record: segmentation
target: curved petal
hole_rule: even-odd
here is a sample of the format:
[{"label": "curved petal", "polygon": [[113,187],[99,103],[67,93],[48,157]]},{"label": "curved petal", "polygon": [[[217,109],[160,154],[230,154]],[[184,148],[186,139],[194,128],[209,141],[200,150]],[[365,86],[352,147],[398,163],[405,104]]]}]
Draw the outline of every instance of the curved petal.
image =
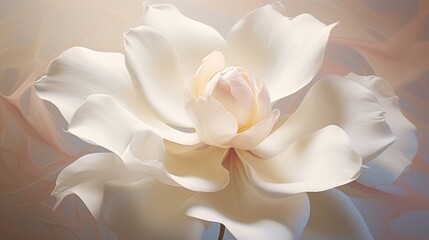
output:
[{"label": "curved petal", "polygon": [[132,174],[126,170],[122,161],[113,153],[94,153],[83,156],[62,170],[57,179],[55,188],[51,194],[57,198],[57,201],[55,207],[59,205],[63,198],[70,194],[74,194],[78,195],[88,208],[94,217],[100,218],[101,208],[103,200],[103,190],[105,182],[111,180],[118,180],[131,182],[138,181],[148,176],[142,175],[138,175]]},{"label": "curved petal", "polygon": [[154,30],[166,38],[174,48],[178,56],[184,79],[186,80],[194,74],[201,63],[201,60],[212,52],[223,47],[226,44],[223,38],[216,30],[211,27],[186,17],[179,12],[172,4],[158,4],[154,5],[145,5],[144,13],[140,23]]},{"label": "curved petal", "polygon": [[354,151],[351,146],[348,136],[341,128],[332,125],[326,127],[311,134],[304,136],[296,141],[285,151],[271,159],[262,159],[255,156],[249,152],[243,151],[238,152],[251,182],[262,191],[271,195],[286,195],[304,192],[314,192],[327,190],[347,183],[354,180],[359,176],[361,167],[361,159]]},{"label": "curved petal", "polygon": [[359,76],[354,74],[350,74],[346,77],[352,80],[368,89],[372,91],[379,101],[382,108],[386,113],[386,122],[388,123],[396,137],[396,141],[378,156],[366,164],[369,168],[369,170],[363,172],[357,181],[368,186],[376,186],[390,183],[396,179],[402,173],[404,169],[410,165],[412,160],[417,152],[417,146],[416,127],[405,118],[400,109],[400,104],[398,98],[387,81],[375,76]]},{"label": "curved petal", "polygon": [[170,42],[157,32],[150,28],[143,26],[132,29],[125,34],[125,51],[126,63],[131,75],[136,81],[143,93],[143,100],[145,104],[149,106],[165,121],[176,126],[185,127],[192,127],[185,113],[184,102],[184,84],[178,56]]},{"label": "curved petal", "polygon": [[225,149],[209,146],[205,148],[193,150],[185,153],[177,154],[168,152],[166,157],[163,160],[165,167],[171,178],[184,187],[194,191],[205,192],[213,192],[224,188],[229,183],[229,175],[227,170],[222,165],[225,155],[227,151]]},{"label": "curved petal", "polygon": [[233,136],[227,144],[232,147],[244,150],[252,149],[267,137],[270,133],[274,125],[278,119],[280,115],[280,110],[274,109],[270,115],[265,119],[254,125],[248,129]]},{"label": "curved petal", "polygon": [[268,159],[278,154],[283,151],[299,137],[315,131],[328,125],[337,125],[343,129],[350,138],[353,149],[362,157],[363,163],[367,162],[385,150],[393,142],[395,138],[390,128],[384,119],[385,114],[378,101],[372,92],[349,79],[337,76],[330,76],[317,82],[309,91],[295,113],[292,114],[288,120],[252,151],[261,157]]},{"label": "curved petal", "polygon": [[238,130],[237,122],[232,114],[226,110],[224,106],[216,100],[210,97],[204,98],[199,97],[189,100],[186,105],[186,110],[192,121],[198,135],[203,142],[209,145],[221,147],[225,147],[228,140],[230,140],[232,136],[236,134]]},{"label": "curved petal", "polygon": [[[349,198],[339,190],[332,189],[328,191],[308,194],[310,200],[311,212],[310,218],[302,236],[302,240],[310,240],[314,239],[327,240],[349,240],[356,239],[371,240],[373,238],[362,216]],[[330,220],[326,220],[328,216]]]},{"label": "curved petal", "polygon": [[222,223],[238,240],[257,239],[284,240],[287,239],[298,239],[304,228],[310,213],[310,207],[306,194],[298,194],[283,198],[268,198],[261,194],[248,182],[246,173],[236,156],[229,162],[234,165],[229,167],[231,178],[230,184],[224,189],[220,191],[212,193],[201,193],[197,194],[188,200],[186,204],[187,208],[186,214],[193,217],[203,220]]},{"label": "curved petal", "polygon": [[120,182],[110,183],[105,185],[102,212],[105,223],[118,235],[119,239],[127,239],[131,240],[144,239],[152,240],[165,239],[176,239],[181,240],[200,239],[205,230],[203,221],[186,216],[182,207],[183,202],[194,193],[182,188],[174,187],[163,184],[152,178],[129,184]]},{"label": "curved petal", "polygon": [[43,99],[52,102],[60,111],[66,120],[69,122],[77,109],[83,104],[88,96],[94,94],[106,94],[112,96],[124,106],[133,107],[137,104],[138,98],[132,82],[125,66],[124,55],[117,53],[112,53],[98,52],[79,47],[74,47],[62,53],[60,56],[50,63],[44,76],[35,83],[35,87],[39,96]]},{"label": "curved petal", "polygon": [[[126,68],[125,64],[124,55],[117,53],[110,53],[98,52],[79,47],[75,47],[68,50],[63,53],[49,65],[45,76],[36,82],[35,86],[37,93],[41,98],[51,102],[58,108],[69,124],[78,108],[83,105],[89,96],[97,94],[103,94],[110,96],[114,102],[113,107],[119,106],[128,115],[133,115],[132,118],[137,118],[144,122],[147,128],[151,129],[164,138],[184,144],[194,144],[199,141],[195,134],[185,134],[163,123],[152,114],[150,109],[142,104],[142,98],[136,90]],[[101,108],[112,114],[114,114],[108,106],[100,106],[100,109],[95,108],[95,112],[100,112]],[[91,117],[91,112],[87,112],[87,117]],[[121,116],[114,116],[117,120]],[[189,138],[183,136],[190,136],[195,135]]]},{"label": "curved petal", "polygon": [[229,65],[236,65],[244,67],[255,79],[261,79],[265,81],[268,87],[272,101],[276,101],[297,91],[310,82],[318,71],[323,61],[324,52],[331,29],[336,25],[334,24],[327,26],[308,14],[302,14],[292,19],[287,17],[283,13],[283,6],[279,3],[275,3],[256,10],[249,14],[235,25],[229,34],[227,40],[226,58]]},{"label": "curved petal", "polygon": [[[161,136],[168,136],[169,132],[163,132],[162,129],[154,129],[144,123],[125,109],[111,97],[106,95],[91,95],[83,105],[77,110],[70,123],[68,131],[80,138],[91,143],[101,146],[115,153],[121,157],[132,139],[135,132],[141,130],[153,129],[155,133]],[[197,135],[176,131],[178,133],[170,136],[180,142],[198,143]]]},{"label": "curved petal", "polygon": [[148,172],[164,183],[175,186],[180,185],[190,190],[204,192],[210,192],[219,190],[225,187],[229,181],[229,176],[228,172],[222,165],[226,150],[214,147],[206,146],[201,148],[195,149],[191,146],[185,151],[180,152],[174,151],[169,151],[173,142],[164,146],[163,140],[157,135],[149,131],[141,131],[135,133],[123,158],[126,165],[132,172]]},{"label": "curved petal", "polygon": [[225,59],[222,53],[218,51],[214,51],[203,59],[201,64],[197,70],[195,74],[187,86],[187,90],[189,91],[190,97],[198,97],[203,96],[206,84],[210,80],[214,73],[220,70],[225,67]]}]

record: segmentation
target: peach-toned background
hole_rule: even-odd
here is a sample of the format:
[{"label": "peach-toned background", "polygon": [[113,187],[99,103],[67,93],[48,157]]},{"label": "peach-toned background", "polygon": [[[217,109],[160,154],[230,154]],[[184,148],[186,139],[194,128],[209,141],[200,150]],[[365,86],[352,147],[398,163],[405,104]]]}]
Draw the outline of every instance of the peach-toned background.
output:
[{"label": "peach-toned background", "polygon": [[[34,92],[33,83],[42,75],[48,63],[66,49],[76,45],[102,51],[122,51],[122,33],[137,25],[142,11],[142,0],[1,0],[0,5],[0,239],[116,239],[115,235],[103,226],[94,221],[89,213],[77,197],[68,197],[56,211],[52,211],[54,200],[50,195],[56,176],[62,168],[80,156],[97,149],[64,132],[66,125],[55,107],[40,100]],[[429,69],[429,0],[289,0],[284,3],[290,17],[307,11],[325,23],[341,22],[334,30],[328,46],[324,64],[318,77],[333,73],[345,75],[349,72],[361,74],[375,74],[385,78],[392,84],[401,100],[403,112],[418,128],[419,152],[411,167],[405,171],[395,183],[376,189],[365,188],[354,183],[343,189],[353,200],[362,214],[376,239],[427,239],[429,235]],[[186,15],[213,26],[225,36],[232,24],[251,10],[272,1],[240,0],[186,0],[152,1],[147,2],[172,2]],[[214,232],[206,235],[207,240],[214,236]],[[290,104],[291,111],[295,104]]]}]

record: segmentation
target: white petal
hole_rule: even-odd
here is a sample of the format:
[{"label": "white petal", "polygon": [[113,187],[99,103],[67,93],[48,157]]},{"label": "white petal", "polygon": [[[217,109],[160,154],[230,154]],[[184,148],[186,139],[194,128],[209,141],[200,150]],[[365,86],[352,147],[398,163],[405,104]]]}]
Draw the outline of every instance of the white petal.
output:
[{"label": "white petal", "polygon": [[238,128],[237,123],[233,115],[229,112],[216,100],[210,97],[204,99],[200,97],[187,101],[186,108],[188,114],[192,120],[198,135],[203,142],[209,145],[224,147],[227,141],[231,139],[231,137],[237,133]]},{"label": "white petal", "polygon": [[274,125],[278,119],[280,115],[280,110],[274,109],[271,114],[265,119],[254,125],[248,129],[243,132],[238,133],[234,136],[227,143],[227,145],[240,149],[247,150],[253,148],[266,138],[270,133]]},{"label": "white petal", "polygon": [[261,194],[248,182],[246,174],[239,160],[235,156],[235,159],[230,159],[232,165],[229,169],[231,174],[231,181],[227,188],[215,193],[200,193],[189,199],[187,203],[188,208],[187,215],[203,220],[222,223],[238,240],[257,239],[283,240],[288,239],[298,239],[302,232],[309,216],[310,211],[308,201],[306,194],[298,194],[284,198],[268,198]]},{"label": "white petal", "polygon": [[144,103],[149,106],[165,121],[176,126],[185,127],[192,127],[185,113],[184,106],[184,83],[178,57],[171,43],[160,34],[152,29],[142,26],[129,30],[125,35],[125,50],[126,62],[131,75],[139,86],[144,96],[143,99]]},{"label": "white petal", "polygon": [[223,47],[225,44],[223,37],[215,30],[209,26],[188,18],[181,14],[173,5],[167,4],[158,4],[156,5],[145,5],[144,14],[141,21],[142,25],[152,28],[166,38],[173,46],[178,56],[184,76],[185,80],[192,76],[200,65],[201,64],[201,60],[212,52]]},{"label": "white petal", "polygon": [[268,5],[254,11],[237,23],[230,32],[227,41],[226,59],[229,65],[236,65],[244,67],[255,79],[261,79],[265,81],[268,87],[272,100],[275,101],[296,92],[310,82],[318,71],[323,61],[324,52],[331,29],[336,25],[334,24],[327,26],[308,14],[303,14],[292,19],[283,15],[283,6],[279,3]]},{"label": "white petal", "polygon": [[125,106],[131,107],[135,106],[138,98],[126,68],[123,54],[98,52],[79,47],[74,47],[64,52],[56,59],[49,64],[46,75],[36,82],[35,86],[38,94],[41,98],[51,102],[57,107],[69,123],[75,112],[85,101],[88,96],[92,94],[108,94]]},{"label": "white petal", "polygon": [[229,175],[227,170],[222,165],[226,153],[225,149],[209,146],[202,149],[198,149],[179,154],[169,153],[167,155],[163,160],[165,167],[171,178],[184,187],[194,191],[205,192],[213,192],[224,188],[229,183]]},{"label": "white petal", "polygon": [[134,181],[139,181],[147,176],[132,174],[126,170],[121,160],[114,153],[94,153],[83,156],[62,170],[56,181],[56,186],[52,193],[57,199],[56,207],[61,202],[64,197],[73,193],[79,196],[91,212],[94,217],[100,218],[101,208],[103,200],[103,190],[105,182],[109,180]]},{"label": "white petal", "polygon": [[[152,114],[150,108],[144,105],[141,97],[135,89],[133,83],[128,74],[123,55],[118,53],[108,53],[98,52],[83,48],[76,47],[68,50],[62,54],[49,65],[46,75],[36,82],[35,87],[39,96],[44,99],[53,103],[60,111],[65,118],[69,123],[79,107],[84,104],[88,96],[96,94],[104,94],[110,96],[116,105],[120,105],[127,112],[127,116],[131,114],[143,121],[148,128],[154,130],[164,138],[186,144],[193,144],[198,142],[197,136],[190,137],[194,139],[189,142],[190,138],[184,137],[183,135],[189,136],[193,134],[184,134],[162,122]],[[109,106],[102,106],[100,107],[110,112]],[[95,111],[99,112],[100,108]],[[118,118],[121,116],[114,116]]]},{"label": "white petal", "polygon": [[102,211],[105,223],[118,235],[119,239],[127,239],[131,240],[146,239],[150,240],[167,239],[189,240],[190,239],[200,239],[204,232],[204,222],[197,219],[186,216],[181,206],[193,193],[182,188],[174,187],[163,184],[154,179],[146,179],[136,183],[129,184],[123,183],[110,183],[105,185],[103,205]]},{"label": "white petal", "polygon": [[202,96],[204,92],[206,83],[210,80],[214,73],[220,70],[225,67],[225,61],[224,57],[222,53],[218,51],[215,51],[203,59],[201,65],[197,70],[194,76],[189,83],[187,87],[192,97],[197,97]]},{"label": "white petal", "polygon": [[[135,132],[140,130],[153,129],[141,121],[129,112],[111,97],[104,95],[91,95],[87,100],[76,112],[71,121],[68,131],[82,139],[103,147],[115,153],[121,157],[129,144]],[[179,141],[189,141],[189,143],[198,142],[196,138],[195,134],[190,134],[177,131],[177,134],[171,135],[171,136]],[[155,133],[161,136],[165,136],[169,134],[159,129],[154,129]]]},{"label": "white petal", "polygon": [[359,182],[369,186],[376,186],[389,183],[393,181],[402,173],[404,169],[410,165],[412,160],[417,152],[417,144],[416,127],[405,118],[400,109],[399,99],[394,93],[388,82],[380,78],[373,76],[367,76],[367,77],[350,74],[346,77],[352,80],[370,90],[374,93],[380,103],[382,108],[386,113],[386,122],[388,123],[396,137],[396,141],[377,157],[366,164],[369,168],[368,171],[364,171],[358,179]]},{"label": "white petal", "polygon": [[[123,158],[127,167],[133,172],[142,173],[149,173],[164,183],[175,186],[180,185],[190,190],[204,192],[210,192],[219,190],[225,187],[229,181],[228,171],[222,165],[226,150],[208,146],[204,146],[198,149],[193,146],[181,146],[182,152],[174,151],[178,146],[172,146],[174,143],[167,144],[165,148],[162,138],[151,132],[147,131],[142,131],[135,134]],[[168,150],[173,147],[173,151]]]},{"label": "white petal", "polygon": [[313,133],[302,137],[296,141],[285,151],[271,159],[262,159],[255,156],[249,152],[241,151],[238,153],[242,161],[251,182],[261,190],[269,194],[280,195],[285,195],[303,192],[314,192],[327,190],[347,183],[357,178],[359,175],[361,167],[361,159],[352,148],[347,134],[337,126],[331,125]]},{"label": "white petal", "polygon": [[371,91],[348,79],[337,76],[330,76],[317,82],[310,90],[305,97],[303,101],[294,114],[278,129],[269,136],[259,145],[251,151],[264,158],[269,158],[283,151],[298,138],[328,125],[337,125],[344,129],[349,137],[353,148],[362,157],[364,164],[385,150],[393,142],[395,138],[384,117],[384,113],[377,99]]},{"label": "white petal", "polygon": [[302,240],[311,240],[315,239],[326,240],[349,240],[356,239],[369,240],[373,238],[363,218],[350,199],[340,191],[335,189],[332,189],[328,191],[317,193],[313,193],[307,194],[310,200],[311,212],[310,218],[304,231],[302,238]]}]

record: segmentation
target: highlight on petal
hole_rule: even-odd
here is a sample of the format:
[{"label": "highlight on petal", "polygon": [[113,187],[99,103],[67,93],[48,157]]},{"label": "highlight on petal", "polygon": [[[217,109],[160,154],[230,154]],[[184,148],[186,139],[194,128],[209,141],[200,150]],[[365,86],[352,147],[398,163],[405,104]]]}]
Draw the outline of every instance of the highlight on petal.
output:
[{"label": "highlight on petal", "polygon": [[143,103],[149,106],[159,115],[161,119],[173,125],[180,127],[192,127],[185,113],[184,106],[184,82],[179,59],[177,54],[170,42],[159,33],[150,28],[144,26],[140,26],[131,30],[125,34],[125,55],[126,63],[132,77],[143,94]]},{"label": "highlight on petal", "polygon": [[162,35],[170,42],[178,56],[183,75],[184,80],[186,80],[194,74],[201,63],[201,60],[215,50],[223,48],[225,42],[223,38],[216,30],[209,26],[186,17],[179,12],[172,4],[156,4],[154,5],[145,5],[144,13],[141,20],[141,24],[150,28]]},{"label": "highlight on petal", "polygon": [[183,188],[169,186],[159,182],[151,177],[142,181],[133,183],[115,182],[110,182],[104,186],[104,199],[102,209],[103,218],[105,223],[118,235],[119,239],[128,239],[132,240],[147,239],[151,240],[166,239],[176,239],[181,240],[200,239],[205,230],[204,222],[186,215],[182,206],[194,193]]},{"label": "highlight on petal", "polygon": [[199,143],[197,136],[194,134],[177,131],[173,132],[167,131],[161,128],[155,128],[146,124],[129,112],[110,96],[104,95],[91,95],[83,105],[77,110],[70,123],[68,131],[80,138],[90,143],[96,144],[105,148],[115,153],[119,156],[123,155],[133,137],[135,132],[142,130],[152,130],[157,134],[168,139],[177,139],[178,142],[186,142],[192,144]]},{"label": "highlight on petal", "polygon": [[52,102],[60,111],[66,120],[69,122],[77,109],[83,104],[88,96],[94,94],[107,94],[119,101],[122,105],[132,109],[138,103],[138,97],[126,68],[123,54],[115,53],[98,52],[80,47],[74,47],[64,52],[57,58],[49,64],[45,75],[35,83],[35,87],[39,96],[43,99]]},{"label": "highlight on petal", "polygon": [[94,217],[101,219],[101,208],[103,201],[103,188],[106,181],[115,180],[119,180],[125,182],[130,182],[139,181],[146,177],[145,175],[138,175],[132,174],[126,170],[122,161],[113,153],[94,153],[83,156],[62,170],[56,181],[56,186],[52,193],[57,199],[55,207],[58,206],[63,199],[70,194],[74,194],[78,195],[88,208]]},{"label": "highlight on petal", "polygon": [[268,87],[273,102],[292,94],[300,89],[310,82],[318,71],[323,61],[325,49],[330,32],[335,24],[327,26],[308,14],[303,14],[291,19],[283,14],[283,6],[279,3],[269,5],[265,6],[252,12],[236,24],[232,29],[227,38],[227,44],[226,53],[227,65],[236,65],[241,66],[257,79],[261,79],[265,81]]},{"label": "highlight on petal", "polygon": [[207,221],[223,223],[236,239],[267,239],[274,240],[299,239],[309,217],[310,211],[310,207],[306,193],[298,194],[283,198],[268,198],[260,193],[249,183],[245,172],[237,156],[233,159],[229,159],[230,164],[229,168],[231,176],[230,184],[224,189],[220,191],[212,193],[199,193],[188,199],[184,206],[187,210],[186,215]]},{"label": "highlight on petal", "polygon": [[323,191],[343,185],[354,180],[359,176],[361,168],[361,159],[352,148],[350,141],[347,135],[342,129],[337,126],[332,125],[324,128],[313,133],[303,136],[297,140],[285,151],[270,159],[263,159],[258,157],[247,151],[239,151],[238,154],[245,168],[247,174],[251,182],[260,190],[270,195],[279,196],[307,192],[314,192]]},{"label": "highlight on petal", "polygon": [[187,91],[188,89],[190,96],[187,97],[199,97],[203,95],[205,88],[205,86],[211,78],[214,73],[220,70],[225,67],[225,59],[223,54],[219,51],[214,51],[204,58],[200,66],[193,77],[189,82],[187,86]]},{"label": "highlight on petal", "polygon": [[[123,157],[126,166],[131,172],[151,174],[162,182],[174,186],[180,186],[194,191],[207,192],[217,191],[225,187],[229,181],[229,176],[228,171],[221,165],[227,150],[209,146],[206,146],[196,149],[192,146],[181,146],[184,150],[181,152],[175,151],[175,143],[171,143],[164,145],[164,140],[152,132],[146,130],[135,133]],[[174,151],[169,151],[171,147]]]},{"label": "highlight on petal", "polygon": [[363,239],[371,240],[373,238],[363,218],[358,210],[350,199],[345,194],[335,188],[327,191],[315,193],[309,193],[308,196],[310,201],[311,211],[310,217],[301,239],[306,240],[318,239],[323,240],[330,240]]},{"label": "highlight on petal", "polygon": [[395,137],[385,119],[385,113],[375,95],[369,90],[349,79],[337,76],[330,76],[319,81],[311,88],[298,108],[289,118],[288,120],[255,148],[251,151],[259,156],[268,159],[280,153],[286,149],[301,136],[318,130],[328,125],[337,125],[345,131],[349,137],[353,148],[362,158],[364,164],[384,151],[387,147],[393,143]]},{"label": "highlight on petal", "polygon": [[370,90],[377,98],[380,103],[381,107],[386,113],[385,118],[396,137],[395,142],[379,155],[367,163],[365,164],[369,167],[369,171],[364,171],[358,179],[358,182],[374,187],[390,183],[396,179],[410,164],[417,152],[417,145],[416,127],[404,117],[400,109],[400,105],[398,97],[395,94],[388,82],[376,76],[359,76],[352,73],[345,77],[351,80]]},{"label": "highlight on petal", "polygon": [[194,124],[197,134],[204,143],[222,148],[227,148],[232,147],[240,149],[251,149],[260,143],[264,138],[270,134],[272,128],[280,115],[279,111],[275,109],[267,118],[254,125],[248,129],[242,132],[238,132],[238,127],[237,122],[233,115],[220,103],[216,100],[210,97],[205,98],[190,99],[187,104],[187,111]]},{"label": "highlight on petal", "polygon": [[261,142],[270,134],[273,127],[280,115],[280,110],[274,109],[269,116],[265,119],[257,123],[248,129],[242,132],[238,133],[229,140],[227,144],[229,146],[236,147],[234,148],[245,150],[251,149],[258,145]]},{"label": "highlight on petal", "polygon": [[228,140],[237,133],[238,129],[237,123],[233,115],[229,112],[216,100],[210,97],[204,98],[199,97],[199,98],[189,100],[186,105],[186,108],[188,115],[192,121],[200,140],[207,144],[220,147],[225,147]]}]

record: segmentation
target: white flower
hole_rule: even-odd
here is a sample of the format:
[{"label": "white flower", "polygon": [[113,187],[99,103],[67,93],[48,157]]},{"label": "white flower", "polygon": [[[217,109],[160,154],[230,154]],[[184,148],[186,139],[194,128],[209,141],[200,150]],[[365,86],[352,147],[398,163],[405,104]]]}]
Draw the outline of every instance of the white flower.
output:
[{"label": "white flower", "polygon": [[[291,239],[314,234],[333,234],[360,239],[371,239],[371,235],[361,217],[348,198],[335,188],[357,179],[361,173],[362,163],[371,166],[358,180],[369,186],[392,181],[409,163],[415,153],[414,127],[401,115],[390,87],[380,78],[351,75],[346,77],[330,76],[314,84],[295,113],[280,121],[280,111],[272,108],[273,104],[298,91],[312,80],[322,64],[324,51],[330,31],[336,24],[325,26],[307,13],[291,19],[283,15],[282,4],[273,4],[253,11],[233,27],[226,40],[212,28],[183,16],[171,5],[147,5],[140,25],[125,34],[125,54],[100,52],[78,47],[68,50],[49,65],[46,75],[35,84],[39,96],[55,104],[69,123],[68,131],[82,139],[105,148],[111,152],[88,154],[61,171],[53,194],[60,200],[73,192],[80,197],[94,216],[103,221],[122,239],[199,239],[205,230],[205,221],[223,223],[237,239]],[[341,209],[332,224],[323,223],[323,209],[336,209]],[[394,144],[396,132],[400,143],[410,142],[409,152]],[[326,191],[318,195],[306,193]],[[390,120],[389,113],[396,117]]]}]

